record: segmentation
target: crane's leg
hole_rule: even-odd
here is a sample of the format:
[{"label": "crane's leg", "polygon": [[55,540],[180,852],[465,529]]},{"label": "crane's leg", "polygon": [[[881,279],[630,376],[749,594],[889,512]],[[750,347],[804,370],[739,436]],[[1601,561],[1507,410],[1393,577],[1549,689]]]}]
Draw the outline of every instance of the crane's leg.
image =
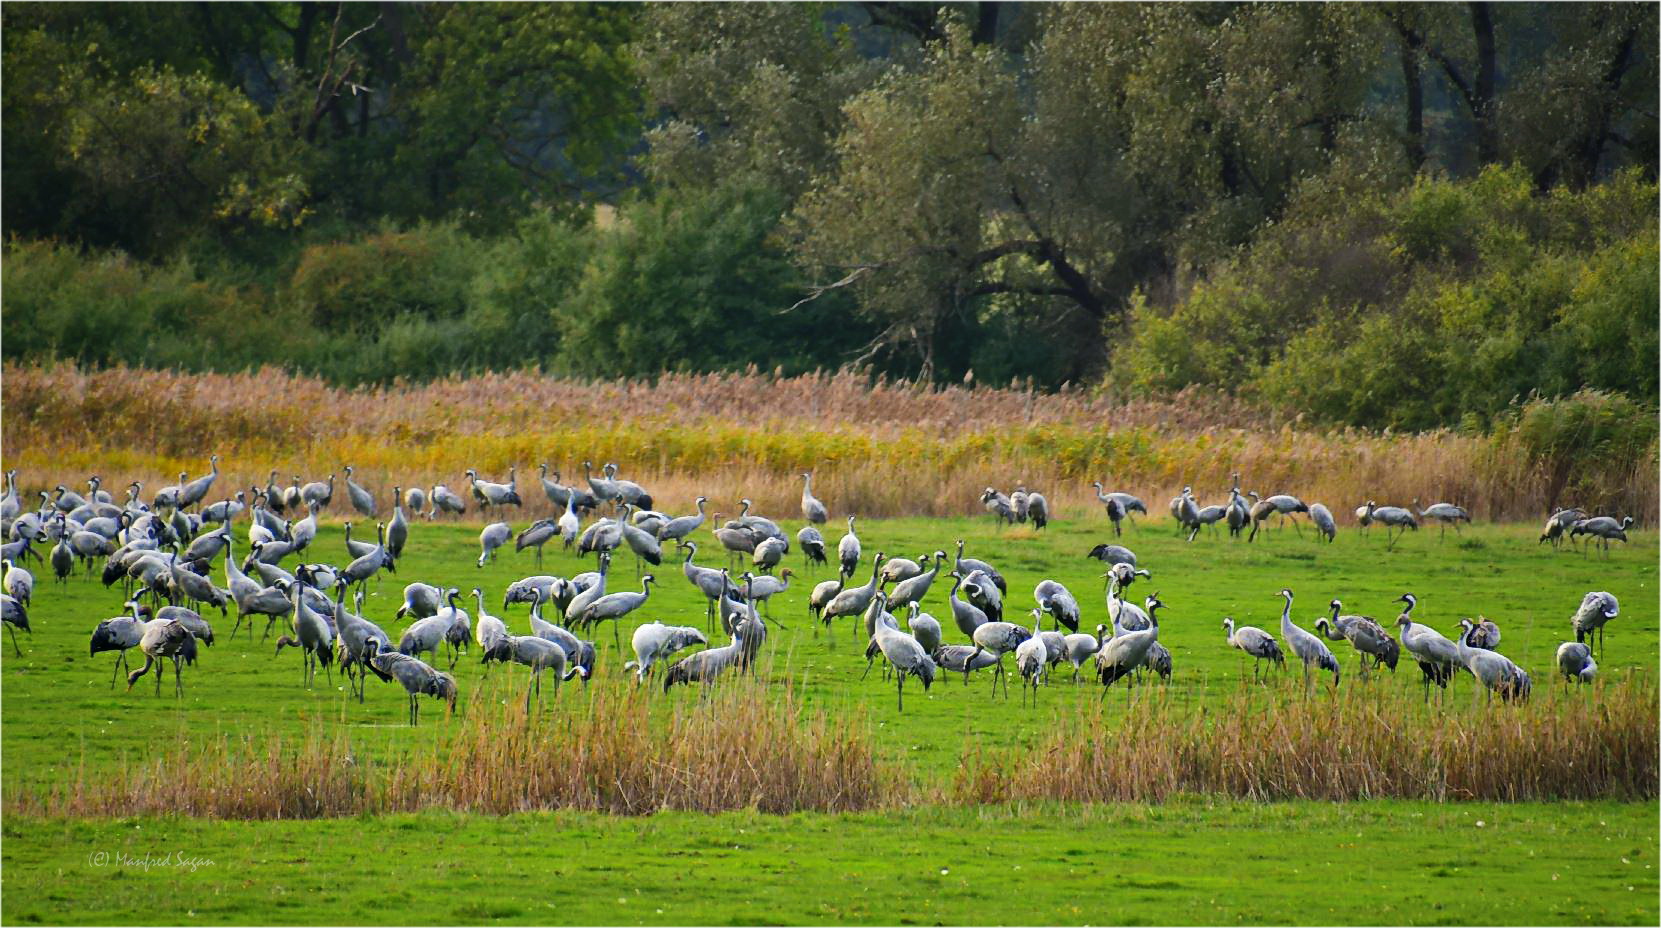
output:
[{"label": "crane's leg", "polygon": [[[159,699],[161,684],[164,673],[160,662],[158,660],[155,664],[156,688],[156,695]],[[149,656],[147,655],[146,669],[148,669],[150,662]]]},{"label": "crane's leg", "polygon": [[21,651],[15,636],[15,629],[8,623],[6,627],[14,646],[14,651],[18,657],[21,657]]},{"label": "crane's leg", "polygon": [[898,711],[903,713],[903,686],[905,674],[901,672],[898,676],[897,691]]},{"label": "crane's leg", "polygon": [[183,694],[180,664],[180,658],[176,655],[173,660],[175,671],[175,678],[176,698],[182,699]]},{"label": "crane's leg", "polygon": [[620,618],[613,619],[614,642],[614,646],[621,654],[621,647],[618,627],[620,623]]},{"label": "crane's leg", "polygon": [[868,657],[867,666],[862,674],[860,679],[863,681],[868,675],[870,669],[871,669],[874,662],[874,657]]}]

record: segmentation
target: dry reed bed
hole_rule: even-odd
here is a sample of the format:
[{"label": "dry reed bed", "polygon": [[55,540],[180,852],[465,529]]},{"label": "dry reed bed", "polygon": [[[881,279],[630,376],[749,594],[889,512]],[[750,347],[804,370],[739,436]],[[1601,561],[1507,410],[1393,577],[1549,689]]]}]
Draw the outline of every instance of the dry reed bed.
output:
[{"label": "dry reed bed", "polygon": [[[214,494],[266,483],[270,469],[311,481],[353,463],[359,481],[386,496],[394,485],[444,483],[464,493],[462,470],[472,466],[487,479],[504,480],[515,464],[526,517],[554,511],[536,482],[536,464],[545,463],[580,484],[582,460],[610,461],[655,493],[660,507],[682,513],[700,493],[728,515],[746,495],[766,514],[795,513],[802,470],[816,471],[815,492],[838,513],[947,516],[975,513],[981,488],[1022,483],[1042,491],[1063,515],[1095,506],[1091,479],[1143,496],[1156,515],[1181,486],[1191,483],[1204,502],[1221,499],[1233,471],[1261,493],[1288,492],[1328,504],[1342,520],[1367,498],[1404,504],[1413,498],[1459,501],[1482,519],[1531,520],[1544,515],[1549,474],[1507,442],[1444,431],[1404,435],[1298,429],[1224,397],[1188,392],[1167,400],[1109,401],[1077,389],[1048,394],[985,387],[928,389],[841,373],[782,378],[759,374],[664,375],[656,381],[581,382],[517,373],[446,379],[421,385],[343,389],[278,371],[191,375],[122,368],[98,371],[7,364],[4,369],[4,426],[0,449],[30,490],[63,484],[81,486],[90,473],[101,473],[107,486],[140,479],[149,490],[204,471],[208,452],[220,452],[226,475]],[[1642,461],[1608,462],[1595,481],[1597,497],[1571,500],[1590,509],[1631,513],[1648,525],[1658,507],[1654,446]]]},{"label": "dry reed bed", "polygon": [[438,808],[492,814],[565,808],[636,816],[666,809],[712,812],[750,808],[770,813],[851,811],[933,804],[967,805],[1029,800],[1158,802],[1182,794],[1267,801],[1388,799],[1513,801],[1575,799],[1655,800],[1657,793],[1657,705],[1654,681],[1646,677],[1569,692],[1546,690],[1526,705],[1471,706],[1458,698],[1444,708],[1422,706],[1412,694],[1355,689],[1337,702],[1321,694],[1309,700],[1241,688],[1199,707],[1177,708],[1161,688],[1138,692],[1123,709],[1116,700],[1055,721],[1050,735],[1033,750],[968,751],[951,783],[917,783],[900,762],[885,758],[865,717],[805,711],[794,689],[737,679],[652,723],[649,692],[597,687],[587,699],[572,693],[529,719],[515,699],[505,705],[476,699],[436,740],[380,761],[362,756],[348,733],[314,733],[300,742],[216,739],[180,744],[151,761],[92,777],[8,790],[7,812],[58,817],[180,815],[235,819],[336,817]]},{"label": "dry reed bed", "polygon": [[[569,691],[527,719],[516,683],[506,702],[475,699],[437,740],[384,760],[366,758],[345,731],[314,731],[301,741],[216,738],[179,744],[146,763],[129,765],[108,776],[80,776],[45,793],[24,792],[11,796],[7,810],[58,816],[169,814],[252,820],[331,817],[440,808],[495,814],[544,809],[569,809],[636,815],[669,809],[709,812],[753,808],[772,813],[859,811],[889,800],[905,785],[895,769],[876,760],[861,716],[832,717],[803,710],[792,687],[768,688],[750,680],[735,680],[655,724],[650,717],[650,693],[621,687],[595,687],[588,697]],[[425,725],[444,725],[442,703],[425,706]]]},{"label": "dry reed bed", "polygon": [[1227,700],[1187,713],[1173,713],[1164,693],[1150,693],[1125,707],[1108,703],[1062,721],[1034,750],[1024,754],[969,754],[953,786],[952,801],[967,803],[1020,799],[1159,802],[1177,794],[1204,794],[1262,801],[1401,799],[1510,801],[1616,799],[1653,801],[1657,795],[1657,692],[1652,680],[1642,678],[1569,691],[1549,680],[1537,681],[1535,699],[1523,705],[1475,703],[1463,697],[1471,683],[1464,679],[1443,707],[1424,706],[1415,695],[1349,684],[1344,699],[1314,698],[1278,702],[1273,694],[1240,690]]}]

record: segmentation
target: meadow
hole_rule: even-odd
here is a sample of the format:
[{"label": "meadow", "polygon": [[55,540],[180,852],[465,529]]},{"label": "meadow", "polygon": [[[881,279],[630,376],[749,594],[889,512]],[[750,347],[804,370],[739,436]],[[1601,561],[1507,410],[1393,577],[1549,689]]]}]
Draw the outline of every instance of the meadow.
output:
[{"label": "meadow", "polygon": [[[91,627],[119,610],[118,594],[78,575],[63,587],[42,578],[23,655],[2,657],[7,886],[42,889],[6,895],[6,921],[97,920],[160,874],[85,867],[86,848],[142,848],[141,832],[227,863],[186,877],[221,901],[192,909],[201,920],[640,921],[938,921],[1654,922],[1657,614],[1655,536],[1641,531],[1607,558],[1537,545],[1533,525],[1476,525],[1459,534],[1420,530],[1386,551],[1383,536],[1344,529],[1330,546],[1292,529],[1268,529],[1253,543],[1205,534],[1188,544],[1160,517],[1140,520],[1122,539],[1154,574],[1130,591],[1163,599],[1161,639],[1174,654],[1172,679],[1108,691],[1059,668],[1033,705],[989,693],[990,674],[942,675],[926,694],[910,682],[903,714],[878,669],[863,680],[862,635],[851,621],[816,631],[803,607],[814,576],[800,575],[770,610],[787,628],[772,630],[755,680],[726,678],[710,690],[635,688],[605,626],[591,633],[600,651],[594,681],[562,685],[525,718],[523,667],[482,669],[473,653],[460,657],[458,715],[429,699],[411,730],[401,690],[372,681],[361,706],[338,677],[302,689],[299,658],[211,616],[218,640],[185,675],[185,699],[110,684],[111,654],[86,655]],[[1293,618],[1308,628],[1330,598],[1388,622],[1406,590],[1420,597],[1416,618],[1447,631],[1464,615],[1487,615],[1503,627],[1502,650],[1534,675],[1535,697],[1525,706],[1489,705],[1467,676],[1425,704],[1412,661],[1363,683],[1348,645],[1335,643],[1344,682],[1306,695],[1295,671],[1254,687],[1249,663],[1224,643],[1223,615],[1275,630],[1283,585],[1298,593]],[[1021,622],[1038,579],[1057,578],[1076,593],[1089,628],[1104,615],[1099,564],[1084,553],[1112,534],[1098,510],[1067,510],[1044,532],[977,519],[861,519],[864,551],[916,556],[963,540],[1009,578],[1006,617]],[[505,584],[530,573],[574,574],[594,564],[550,547],[539,572],[529,551],[476,568],[478,523],[417,523],[397,575],[372,582],[364,614],[390,630],[403,583],[416,580],[485,590],[487,609],[525,634],[525,607],[500,608]],[[1582,594],[1598,588],[1621,597],[1594,687],[1568,687],[1552,674],[1552,655]],[[368,868],[377,886],[426,881],[434,893],[515,872],[584,888],[580,902],[535,886],[453,896],[423,915],[380,901],[380,890],[307,891],[341,868]],[[624,645],[637,619],[703,626],[703,600],[669,561],[647,605],[620,629]],[[142,904],[137,921],[191,921],[173,899]],[[327,522],[307,559],[340,557],[340,523]],[[1030,903],[984,881],[1025,876],[1043,886]],[[492,862],[446,856],[425,832],[448,835]],[[1191,877],[1169,872],[1171,833],[1185,834]],[[942,581],[924,602],[957,642]],[[637,588],[631,556],[614,562],[611,588]],[[1266,881],[1276,889],[1248,900],[1226,886]],[[901,902],[921,885],[935,901],[914,911]],[[1508,829],[1454,838],[1478,819]],[[1589,875],[1617,849],[1631,864]],[[1549,872],[1563,875],[1573,893],[1546,890]],[[747,881],[739,900],[719,889],[730,878]],[[936,861],[966,882],[932,879]],[[724,563],[703,544],[699,563]]]}]

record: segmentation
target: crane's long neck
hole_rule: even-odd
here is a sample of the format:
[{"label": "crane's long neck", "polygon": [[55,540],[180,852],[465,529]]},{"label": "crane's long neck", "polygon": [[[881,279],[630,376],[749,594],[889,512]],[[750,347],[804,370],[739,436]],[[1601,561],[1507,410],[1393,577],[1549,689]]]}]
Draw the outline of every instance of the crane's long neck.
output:
[{"label": "crane's long neck", "polygon": [[1283,636],[1290,638],[1293,632],[1293,627],[1290,615],[1292,601],[1291,597],[1284,597],[1285,601],[1281,621],[1281,628]]}]

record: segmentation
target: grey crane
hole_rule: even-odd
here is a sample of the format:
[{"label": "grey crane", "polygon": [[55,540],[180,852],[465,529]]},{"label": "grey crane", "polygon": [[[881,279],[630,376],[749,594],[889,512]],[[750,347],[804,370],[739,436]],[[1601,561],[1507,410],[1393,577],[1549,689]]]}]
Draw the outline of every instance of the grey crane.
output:
[{"label": "grey crane", "polygon": [[1466,641],[1469,647],[1488,650],[1496,650],[1501,639],[1501,633],[1497,624],[1485,617],[1479,616],[1472,620],[1472,630]]},{"label": "grey crane", "polygon": [[998,520],[999,524],[1014,524],[1016,517],[1014,507],[1009,497],[999,492],[995,488],[987,486],[981,495],[980,500],[987,511],[993,515]]},{"label": "grey crane", "polygon": [[1250,508],[1241,494],[1238,485],[1238,474],[1235,474],[1225,517],[1231,538],[1238,538],[1241,533],[1250,522]]},{"label": "grey crane", "polygon": [[1035,530],[1041,530],[1045,528],[1050,520],[1050,513],[1047,501],[1044,496],[1036,491],[1027,492],[1026,503],[1026,511],[1028,516],[1033,521]]},{"label": "grey crane", "polygon": [[1579,642],[1562,642],[1556,652],[1556,666],[1565,679],[1572,682],[1591,683],[1596,675],[1597,665],[1588,646]]},{"label": "grey crane", "polygon": [[1121,523],[1127,516],[1127,511],[1123,503],[1113,495],[1104,493],[1102,484],[1097,480],[1090,484],[1094,487],[1097,497],[1104,507],[1107,516],[1113,524],[1114,533],[1117,538],[1122,534]]},{"label": "grey crane", "polygon": [[726,582],[720,570],[696,565],[693,561],[697,548],[695,542],[679,542],[679,547],[687,551],[682,568],[683,575],[706,597],[706,624],[712,628],[715,616],[715,606],[726,590]]},{"label": "grey crane", "polygon": [[777,538],[768,537],[759,542],[756,546],[752,561],[753,565],[765,574],[769,572],[783,560],[785,544]]},{"label": "grey crane", "polygon": [[[929,569],[897,583],[889,593],[889,602],[894,608],[919,603],[928,592],[940,571],[946,555],[943,550],[936,550],[932,557],[933,563]],[[929,560],[926,556],[921,560]],[[934,649],[929,647],[931,654]]]},{"label": "grey crane", "polygon": [[210,473],[187,482],[181,477],[176,508],[184,509],[197,504],[206,497],[219,473],[218,464],[219,456],[213,453],[210,457]]},{"label": "grey crane", "polygon": [[[940,669],[963,673],[965,687],[972,672],[1000,664],[999,656],[973,646],[963,645],[943,645],[931,655]],[[995,695],[998,678],[993,676],[992,691]]]},{"label": "grey crane", "polygon": [[580,529],[580,521],[573,503],[568,502],[565,511],[558,519],[557,524],[562,541],[565,550],[569,550],[578,537]]},{"label": "grey crane", "polygon": [[967,600],[983,611],[991,621],[1002,621],[1002,594],[983,571],[975,570],[963,578],[962,590]]},{"label": "grey crane", "polygon": [[302,598],[303,583],[298,582],[290,586],[293,623],[297,636],[281,635],[276,643],[276,653],[280,654],[284,647],[293,646],[301,647],[303,654],[303,685],[308,688],[312,686],[316,667],[321,664],[332,681],[332,673],[329,669],[334,653],[334,632],[322,616],[305,604]]},{"label": "grey crane", "polygon": [[1490,650],[1470,647],[1467,640],[1476,625],[1469,619],[1462,619],[1460,623],[1461,633],[1457,643],[1460,660],[1483,687],[1490,702],[1496,692],[1507,702],[1519,699],[1526,700],[1531,693],[1531,680],[1527,673],[1506,657]]},{"label": "grey crane", "polygon": [[13,643],[15,654],[21,658],[21,652],[15,636],[15,629],[20,628],[32,636],[32,631],[29,620],[26,607],[8,594],[0,593],[0,622],[5,625]]},{"label": "grey crane", "polygon": [[863,614],[876,593],[880,570],[886,556],[880,551],[876,556],[870,581],[862,586],[844,590],[836,595],[825,607],[821,614],[821,619],[828,630],[833,627],[832,620],[838,617]]},{"label": "grey crane", "polygon": [[1098,624],[1094,634],[1074,633],[1064,636],[1064,658],[1074,667],[1073,683],[1077,684],[1078,674],[1084,663],[1089,660],[1100,650],[1108,629],[1105,624]]},{"label": "grey crane", "polygon": [[[1409,510],[1399,507],[1388,506],[1380,507],[1370,499],[1366,505],[1366,514],[1369,521],[1375,521],[1385,525],[1387,536],[1387,548],[1392,548],[1395,541],[1409,529],[1416,531],[1418,527],[1418,521]],[[1390,533],[1392,529],[1400,530],[1394,538]]]},{"label": "grey crane", "polygon": [[838,543],[838,553],[841,573],[851,578],[857,570],[861,555],[861,547],[860,542],[855,532],[855,516],[851,514],[847,518],[847,531]]},{"label": "grey crane", "polygon": [[1280,626],[1281,636],[1294,655],[1302,662],[1305,673],[1305,690],[1307,694],[1311,683],[1311,667],[1332,672],[1334,688],[1340,684],[1340,670],[1338,662],[1324,642],[1317,636],[1295,625],[1290,617],[1293,593],[1290,589],[1282,589],[1279,594],[1285,600]]},{"label": "grey crane", "polygon": [[3,571],[3,578],[0,578],[0,590],[25,607],[31,605],[34,582],[32,574],[27,570],[18,566],[8,559],[0,560],[0,571]]},{"label": "grey crane", "polygon": [[[811,592],[808,601],[807,608],[811,620],[820,620],[824,609],[844,588],[846,576],[839,574],[836,579],[823,581],[817,584]],[[814,621],[815,636],[817,635],[818,623]]]},{"label": "grey crane", "polygon": [[[90,642],[90,656],[107,651],[117,651],[117,657],[114,663],[110,685],[112,689],[117,675],[124,669],[129,669],[126,656],[126,651],[139,645],[144,633],[146,623],[133,615],[124,614],[101,621],[94,630]],[[126,605],[130,608],[138,604],[130,602]]]},{"label": "grey crane", "polygon": [[1359,661],[1360,674],[1364,680],[1369,669],[1369,658],[1373,667],[1384,664],[1393,672],[1399,658],[1399,646],[1375,619],[1358,615],[1341,615],[1342,602],[1334,598],[1329,604],[1331,615],[1317,620],[1314,627],[1329,641],[1347,641],[1360,656]]},{"label": "grey crane", "polygon": [[543,670],[551,670],[554,676],[556,698],[559,683],[581,674],[586,680],[587,673],[586,668],[580,664],[569,662],[567,652],[557,643],[536,636],[508,636],[501,646],[508,658],[529,668],[530,672],[526,693],[526,712],[530,711],[533,688],[540,706],[540,681]]},{"label": "grey crane", "polygon": [[534,548],[536,564],[541,567],[543,546],[559,534],[556,520],[549,519],[539,519],[518,534],[515,539],[516,553],[528,548]]},{"label": "grey crane", "polygon": [[453,715],[457,696],[456,682],[450,674],[439,671],[417,658],[401,652],[380,648],[380,641],[370,641],[367,646],[372,654],[367,667],[384,682],[397,681],[405,690],[409,700],[409,717],[411,726],[418,726],[419,710],[418,696],[424,695],[444,700]]},{"label": "grey crane", "polygon": [[1030,687],[1032,691],[1033,703],[1036,706],[1038,688],[1044,681],[1050,662],[1049,647],[1041,635],[1041,627],[1044,610],[1037,608],[1030,611],[1035,623],[1030,637],[1015,648],[1015,666],[1022,679],[1023,705],[1026,701],[1026,691]]},{"label": "grey crane", "polygon": [[[789,589],[790,579],[795,574],[791,568],[786,567],[782,569],[777,577],[766,575],[754,576],[747,592],[748,597],[751,602],[762,606],[765,612],[767,603],[772,597]],[[776,620],[771,619],[770,612],[766,612],[766,618],[782,629],[784,626]]]},{"label": "grey crane", "polygon": [[282,504],[278,511],[295,510],[300,509],[303,503],[301,479],[300,475],[294,474],[290,485],[283,489]]},{"label": "grey crane", "polygon": [[315,501],[307,501],[305,505],[308,512],[306,517],[292,524],[289,530],[289,553],[297,553],[306,549],[316,537],[318,530],[317,516],[319,507]]},{"label": "grey crane", "polygon": [[705,520],[705,507],[708,499],[700,494],[695,501],[696,514],[678,517],[669,520],[660,527],[658,534],[659,541],[681,541],[702,525]]},{"label": "grey crane", "polygon": [[1188,537],[1188,541],[1192,542],[1202,527],[1209,528],[1214,536],[1216,523],[1224,520],[1228,510],[1225,505],[1211,505],[1198,508],[1192,513],[1193,520]]},{"label": "grey crane", "polygon": [[565,623],[569,626],[580,622],[584,613],[590,605],[606,595],[606,584],[611,558],[610,554],[602,553],[599,557],[599,569],[594,583],[577,594],[566,607],[564,614]]},{"label": "grey crane", "polygon": [[461,515],[466,512],[466,502],[462,497],[456,494],[443,484],[435,484],[432,488],[430,496],[431,505],[428,509],[427,517],[430,522],[437,514],[446,513]]},{"label": "grey crane", "polygon": [[965,636],[972,638],[975,630],[990,620],[980,608],[958,596],[958,592],[965,582],[965,577],[954,570],[950,575],[954,581],[948,597],[955,623]]},{"label": "grey crane", "polygon": [[1224,617],[1222,624],[1225,631],[1228,645],[1239,650],[1253,658],[1254,682],[1259,682],[1262,664],[1265,660],[1284,669],[1284,656],[1279,644],[1272,635],[1254,626],[1241,626],[1237,628],[1232,617]]},{"label": "grey crane", "polygon": [[1052,579],[1046,579],[1033,588],[1033,599],[1040,609],[1055,616],[1056,628],[1066,625],[1066,631],[1078,631],[1078,617],[1080,613],[1078,602],[1069,589]]},{"label": "grey crane", "polygon": [[543,602],[554,602],[557,609],[562,610],[576,592],[568,581],[563,578],[550,575],[535,575],[522,578],[509,584],[504,591],[503,602],[503,609],[514,603],[539,604]]},{"label": "grey crane", "polygon": [[[1605,558],[1608,557],[1610,540],[1628,541],[1626,531],[1635,523],[1633,517],[1628,516],[1618,523],[1611,517],[1602,516],[1574,522],[1569,531],[1571,539],[1582,534],[1588,534],[1599,540]],[[1589,541],[1582,549],[1583,557],[1591,546]]]},{"label": "grey crane", "polygon": [[[894,557],[885,562],[880,573],[880,584],[885,586],[891,583],[897,583],[919,575],[923,572],[923,568],[919,562],[903,557]],[[929,556],[923,555],[918,560],[926,562]]]},{"label": "grey crane", "polygon": [[602,502],[618,500],[621,495],[615,481],[611,480],[608,475],[603,474],[599,477],[593,476],[591,462],[585,460],[582,465],[585,477],[591,488],[596,500]]},{"label": "grey crane", "polygon": [[497,522],[486,525],[478,538],[481,546],[481,553],[477,561],[477,567],[482,569],[487,560],[495,560],[495,551],[513,537],[511,526],[505,522]]},{"label": "grey crane", "polygon": [[828,519],[828,511],[822,502],[811,494],[811,481],[812,473],[802,473],[804,484],[801,500],[801,508],[804,519],[811,524],[825,524]]},{"label": "grey crane", "polygon": [[1108,565],[1126,564],[1135,569],[1137,562],[1137,557],[1130,549],[1123,546],[1103,543],[1094,546],[1086,556],[1099,560]]},{"label": "grey crane", "polygon": [[828,564],[824,539],[822,535],[817,528],[811,525],[806,525],[797,532],[797,541],[802,551],[804,562],[804,567],[810,567],[815,564],[822,565]]},{"label": "grey crane", "polygon": [[[636,557],[636,571],[638,576],[642,561],[655,567],[662,563],[662,554],[659,540],[655,535],[631,524],[625,519],[617,520],[622,541]],[[628,512],[633,504],[624,504],[624,513]]]},{"label": "grey crane", "polygon": [[1018,484],[1016,488],[1009,496],[1009,504],[1015,516],[1015,521],[1023,523],[1027,521],[1029,515],[1028,502],[1029,493],[1023,484]]},{"label": "grey crane", "polygon": [[583,628],[588,628],[601,621],[611,621],[613,625],[615,645],[621,648],[617,627],[623,617],[641,608],[647,601],[654,578],[650,573],[641,578],[642,590],[638,592],[626,591],[608,594],[594,599],[578,616]]},{"label": "grey crane", "polygon": [[1593,635],[1598,635],[1597,652],[1602,655],[1603,626],[1619,614],[1619,604],[1614,594],[1604,591],[1586,593],[1571,620],[1577,643],[1590,641]]},{"label": "grey crane", "polygon": [[356,583],[361,590],[364,584],[383,569],[396,573],[395,563],[385,545],[385,523],[377,523],[377,544],[369,551],[356,558],[337,574],[349,583]]},{"label": "grey crane", "polygon": [[286,508],[285,496],[283,487],[275,482],[280,471],[274,469],[269,472],[267,484],[262,493],[266,506],[275,513],[281,514]]},{"label": "grey crane", "polygon": [[541,462],[539,466],[539,480],[546,496],[555,507],[570,507],[571,499],[570,489],[562,485],[557,478],[557,471],[555,480],[549,480],[547,475],[549,468],[547,462]]},{"label": "grey crane", "polygon": [[628,480],[617,478],[618,468],[616,464],[608,462],[603,469],[605,474],[610,478],[617,491],[619,501],[637,507],[647,509],[652,508],[653,502],[652,496],[638,484]]},{"label": "grey crane", "polygon": [[711,530],[717,541],[729,553],[729,563],[736,564],[739,556],[755,554],[756,536],[746,529],[727,525],[714,525]]},{"label": "grey crane", "polygon": [[408,616],[424,618],[436,615],[446,600],[447,593],[445,589],[420,582],[413,582],[404,587],[402,603],[395,613],[396,618],[401,620]]},{"label": "grey crane", "polygon": [[408,626],[401,635],[396,651],[406,655],[417,656],[424,652],[432,654],[432,660],[437,661],[437,651],[446,641],[453,623],[450,614],[439,614],[419,619]]},{"label": "grey crane", "polygon": [[942,628],[939,622],[931,615],[922,612],[918,602],[907,603],[908,612],[907,625],[912,635],[923,647],[926,652],[932,655],[942,644]]},{"label": "grey crane", "polygon": [[705,684],[711,683],[722,673],[743,661],[745,653],[742,632],[734,633],[729,644],[719,648],[711,648],[693,653],[671,665],[665,674],[663,688],[666,693],[676,683],[688,685],[695,682]]},{"label": "grey crane", "polygon": [[1456,644],[1429,626],[1415,622],[1411,615],[1418,601],[1412,593],[1405,593],[1395,601],[1406,603],[1405,609],[1398,617],[1400,644],[1415,660],[1421,669],[1425,699],[1428,703],[1429,688],[1433,683],[1444,692],[1455,671],[1463,666]]},{"label": "grey crane", "polygon": [[420,486],[412,486],[407,491],[403,491],[403,499],[410,511],[411,515],[420,517],[427,508],[428,501],[426,492]]},{"label": "grey crane", "polygon": [[977,570],[986,574],[1001,593],[1008,593],[1008,587],[1004,578],[992,565],[984,561],[972,558],[964,558],[963,553],[965,542],[960,538],[956,542],[956,558],[953,569],[966,576]]},{"label": "grey crane", "polygon": [[476,606],[473,624],[474,641],[478,644],[481,650],[481,662],[487,664],[492,661],[502,662],[510,659],[507,642],[509,634],[506,624],[499,618],[488,614],[481,588],[475,587],[471,591],[475,598]]},{"label": "grey crane", "polygon": [[644,682],[654,664],[667,659],[677,652],[695,644],[707,646],[708,642],[703,632],[693,627],[667,625],[655,621],[638,626],[631,637],[631,644],[637,659],[624,665],[625,672],[631,670],[635,673],[637,685]]},{"label": "grey crane", "polygon": [[393,516],[386,529],[385,548],[390,558],[395,559],[401,556],[408,539],[409,526],[400,503],[401,495],[401,487],[394,487],[393,502],[394,507]]},{"label": "grey crane", "polygon": [[1290,520],[1301,536],[1301,528],[1296,520],[1290,517],[1295,513],[1309,513],[1309,506],[1295,497],[1284,494],[1277,494],[1255,503],[1251,510],[1253,525],[1247,541],[1252,541],[1263,523],[1272,516],[1279,515],[1281,519],[1281,527]]},{"label": "grey crane", "polygon": [[499,508],[509,504],[517,506],[521,505],[521,500],[511,484],[490,482],[482,480],[473,469],[469,468],[464,473],[469,482],[473,497],[479,504],[482,510],[492,507]]},{"label": "grey crane", "polygon": [[[569,660],[592,670],[592,643],[584,641],[564,627],[545,621],[541,616],[541,602],[534,602],[531,607],[529,619],[533,635],[553,642],[564,649]],[[588,678],[584,677],[585,685]]]},{"label": "grey crane", "polygon": [[997,659],[994,667],[995,679],[1003,681],[1005,698],[1007,699],[1007,682],[1001,661],[1002,655],[1015,651],[1024,642],[1033,637],[1032,632],[1018,625],[1000,621],[988,621],[976,627],[971,637],[977,652],[970,655],[968,660],[972,662],[980,650],[993,654]]},{"label": "grey crane", "polygon": [[1177,498],[1173,502],[1173,513],[1179,525],[1179,533],[1190,530],[1197,524],[1199,508],[1192,495],[1192,487],[1185,485]]},{"label": "grey crane", "polygon": [[1453,504],[1442,502],[1436,503],[1422,510],[1418,509],[1419,505],[1419,498],[1415,496],[1412,503],[1418,517],[1422,519],[1437,519],[1441,524],[1441,530],[1439,540],[1445,539],[1445,530],[1450,523],[1456,528],[1456,535],[1460,533],[1459,522],[1463,521],[1467,523],[1471,521],[1468,510]]},{"label": "grey crane", "polygon": [[452,649],[450,665],[452,669],[459,658],[460,651],[468,647],[471,637],[471,618],[468,612],[457,604],[460,593],[457,588],[452,588],[448,591],[446,604],[439,609],[433,618],[443,620],[447,623],[442,640]]},{"label": "grey crane", "polygon": [[1555,511],[1548,517],[1539,539],[1539,543],[1550,542],[1554,548],[1559,547],[1564,539],[1564,534],[1574,523],[1586,518],[1588,514],[1581,508],[1568,508]]},{"label": "grey crane", "polygon": [[338,661],[350,684],[354,689],[361,705],[364,700],[368,663],[373,653],[369,650],[371,641],[375,641],[377,650],[390,641],[388,634],[376,624],[361,615],[361,594],[356,607],[359,614],[344,609],[343,600],[347,582],[341,581],[336,584],[336,595],[334,617],[337,645],[339,650]]},{"label": "grey crane", "polygon": [[918,640],[885,621],[878,621],[874,630],[874,642],[884,657],[894,670],[897,681],[897,710],[903,713],[903,688],[906,676],[915,676],[922,684],[925,692],[930,688],[937,672],[937,666],[927,651]]},{"label": "grey crane", "polygon": [[196,639],[184,624],[169,620],[157,620],[145,624],[138,646],[145,657],[145,665],[128,675],[128,692],[134,684],[154,667],[156,675],[156,696],[160,695],[163,672],[161,661],[169,660],[173,663],[175,671],[175,698],[182,698],[183,694],[181,671],[181,663],[195,664],[197,656]]},{"label": "grey crane", "polygon": [[245,491],[239,490],[234,494],[234,498],[224,500],[201,509],[201,516],[204,523],[212,523],[227,524],[245,509],[247,496]]},{"label": "grey crane", "polygon": [[1095,665],[1098,678],[1103,687],[1102,696],[1105,700],[1107,688],[1147,664],[1149,653],[1156,642],[1158,633],[1157,610],[1149,616],[1148,628],[1134,631],[1123,631],[1117,628],[1111,638],[1102,641],[1095,657]]},{"label": "grey crane", "polygon": [[[1109,571],[1109,585],[1106,597],[1106,606],[1109,618],[1116,631],[1141,631],[1151,626],[1150,616],[1143,608],[1122,599],[1122,592],[1128,584],[1120,571]],[[1157,592],[1147,599],[1157,601]]]},{"label": "grey crane", "polygon": [[1319,537],[1324,537],[1329,544],[1335,540],[1336,530],[1336,522],[1330,510],[1323,504],[1317,502],[1310,505],[1309,514]]},{"label": "grey crane", "polygon": [[329,473],[326,483],[315,481],[307,484],[300,489],[301,503],[314,504],[314,510],[327,508],[331,501],[334,489],[335,474]]},{"label": "grey crane", "polygon": [[343,467],[344,479],[348,501],[353,508],[363,515],[369,518],[374,518],[377,513],[377,507],[373,494],[353,480],[354,468],[351,464]]}]

